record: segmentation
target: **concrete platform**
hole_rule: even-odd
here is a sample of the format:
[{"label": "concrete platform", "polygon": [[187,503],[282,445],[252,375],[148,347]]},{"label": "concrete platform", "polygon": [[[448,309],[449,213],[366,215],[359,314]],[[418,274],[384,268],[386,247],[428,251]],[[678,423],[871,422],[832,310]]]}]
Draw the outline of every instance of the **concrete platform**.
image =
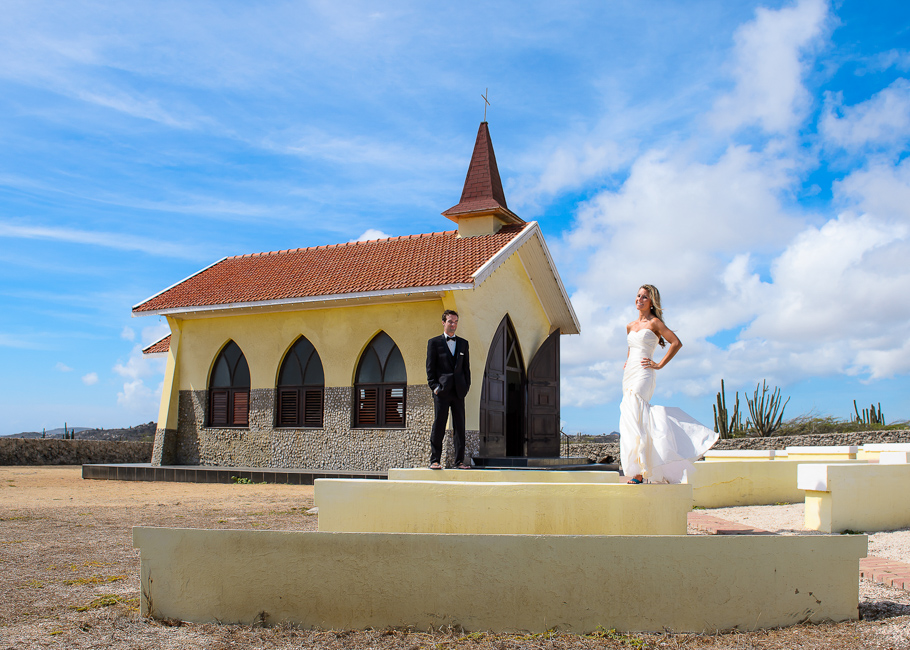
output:
[{"label": "concrete platform", "polygon": [[[688,479],[693,489],[693,505],[708,508],[803,502],[806,493],[797,484],[798,469],[801,463],[793,460],[751,460],[738,459],[726,462],[717,460],[696,463],[695,470]],[[865,464],[865,461],[845,460],[837,464]],[[816,461],[818,465],[826,461]]]},{"label": "concrete platform", "polygon": [[283,468],[263,468],[196,466],[154,466],[149,463],[137,464],[87,464],[82,466],[82,478],[98,480],[151,481],[205,483],[235,483],[234,477],[247,479],[254,483],[268,483],[298,485],[313,485],[316,479],[328,478],[385,479],[388,474],[381,472]]},{"label": "concrete platform", "polygon": [[782,457],[786,458],[788,453],[776,450],[710,450],[704,454],[704,461],[708,462],[727,461],[725,462],[740,461],[748,461],[771,460]]},{"label": "concrete platform", "polygon": [[550,628],[579,634],[604,629],[706,633],[729,629],[747,630],[812,622],[855,620],[857,616],[859,559],[866,555],[866,536],[607,536],[435,535],[133,528],[133,542],[141,554],[141,614],[197,622],[291,624],[328,629],[461,626],[467,631],[544,632]]},{"label": "concrete platform", "polygon": [[530,483],[534,482],[551,483],[625,483],[626,479],[616,471],[572,471],[544,470],[527,468],[513,469],[455,470],[431,470],[427,468],[391,468],[388,472],[389,480],[459,481],[468,482],[515,482]]},{"label": "concrete platform", "polygon": [[315,482],[315,502],[319,510],[318,526],[321,532],[370,532],[480,534],[583,535],[686,535],[686,514],[692,509],[692,491],[689,485],[638,485],[591,483],[497,483],[454,481],[381,481],[320,479]]},{"label": "concrete platform", "polygon": [[789,460],[804,461],[814,461],[853,460],[857,459],[859,447],[854,445],[845,445],[841,446],[791,446],[786,448]]},{"label": "concrete platform", "polygon": [[473,457],[472,460],[477,467],[484,468],[520,468],[527,467],[538,468],[582,465],[587,464],[592,464],[587,457],[519,457]]},{"label": "concrete platform", "polygon": [[839,533],[847,530],[864,531],[893,530],[910,526],[910,465],[906,464],[823,464],[819,465],[800,465],[798,476],[798,486],[805,491],[805,528],[831,533]]},{"label": "concrete platform", "polygon": [[905,452],[910,453],[910,443],[870,443],[862,445],[859,449],[857,457],[872,462],[878,460],[883,452]]}]

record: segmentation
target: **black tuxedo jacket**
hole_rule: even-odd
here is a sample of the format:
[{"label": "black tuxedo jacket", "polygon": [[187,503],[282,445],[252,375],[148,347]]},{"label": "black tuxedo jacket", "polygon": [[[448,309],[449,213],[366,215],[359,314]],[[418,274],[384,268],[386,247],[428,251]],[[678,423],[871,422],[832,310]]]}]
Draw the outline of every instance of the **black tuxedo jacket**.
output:
[{"label": "black tuxedo jacket", "polygon": [[469,346],[467,340],[455,336],[455,355],[451,354],[443,334],[428,340],[426,363],[428,385],[434,393],[439,389],[439,396],[456,396],[463,400],[468,392],[471,383],[469,355]]}]

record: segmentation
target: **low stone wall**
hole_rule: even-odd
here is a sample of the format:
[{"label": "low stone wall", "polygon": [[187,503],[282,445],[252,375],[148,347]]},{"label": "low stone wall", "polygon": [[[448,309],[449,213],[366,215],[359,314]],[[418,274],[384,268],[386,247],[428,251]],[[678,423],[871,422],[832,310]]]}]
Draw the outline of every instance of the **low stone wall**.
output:
[{"label": "low stone wall", "polygon": [[855,445],[902,442],[910,442],[910,430],[880,430],[876,431],[817,434],[810,434],[798,436],[785,436],[761,438],[754,437],[720,440],[713,448],[717,450],[730,449],[766,449],[783,450],[791,446],[832,446]]},{"label": "low stone wall", "polygon": [[[715,450],[783,450],[791,446],[834,446],[905,442],[910,442],[910,430],[880,430],[876,431],[815,434],[759,438],[753,437],[719,440],[713,448]],[[619,462],[619,443],[569,443],[568,452],[564,443],[561,448],[562,457],[585,457],[597,462],[608,455],[615,456],[615,462]]]},{"label": "low stone wall", "polygon": [[37,439],[0,438],[0,466],[19,465],[77,465],[97,463],[147,463],[151,461],[153,443],[85,440]]},{"label": "low stone wall", "polygon": [[566,444],[561,445],[561,457],[586,457],[592,461],[597,462],[608,456],[612,456],[615,458],[610,462],[619,463],[619,443],[569,443],[568,448]]}]

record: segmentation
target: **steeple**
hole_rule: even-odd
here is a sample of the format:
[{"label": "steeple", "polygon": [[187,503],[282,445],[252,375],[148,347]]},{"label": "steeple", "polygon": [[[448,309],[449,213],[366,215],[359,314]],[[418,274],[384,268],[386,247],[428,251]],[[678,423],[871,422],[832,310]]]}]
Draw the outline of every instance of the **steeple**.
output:
[{"label": "steeple", "polygon": [[514,223],[520,224],[525,222],[508,209],[491,141],[487,122],[482,122],[479,128],[460,202],[442,213],[445,216],[458,224],[459,236],[466,237],[496,233],[503,225]]}]

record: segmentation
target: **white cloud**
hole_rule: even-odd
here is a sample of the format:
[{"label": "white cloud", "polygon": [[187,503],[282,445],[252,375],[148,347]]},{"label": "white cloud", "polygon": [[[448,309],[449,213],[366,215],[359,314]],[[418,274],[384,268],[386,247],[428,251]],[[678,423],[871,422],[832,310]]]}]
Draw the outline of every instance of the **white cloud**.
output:
[{"label": "white cloud", "polygon": [[142,345],[136,345],[132,349],[129,357],[126,362],[118,361],[113,367],[113,371],[124,378],[135,380],[159,374],[163,371],[163,360],[159,358],[149,358],[142,354]]},{"label": "white cloud", "polygon": [[606,140],[598,135],[586,134],[575,138],[570,143],[560,139],[559,144],[553,144],[536,162],[535,168],[543,167],[543,171],[532,177],[525,177],[513,182],[508,188],[509,203],[534,211],[538,209],[536,202],[541,199],[554,196],[564,191],[581,187],[595,178],[600,178],[619,171],[631,162],[634,152],[634,147],[624,147],[611,140]]},{"label": "white cloud", "polygon": [[358,238],[349,241],[353,242],[358,241],[367,241],[379,239],[385,239],[391,236],[380,230],[371,228],[365,231]]},{"label": "white cloud", "polygon": [[170,328],[165,320],[161,320],[153,325],[142,328],[141,333],[141,338],[142,346],[144,347],[158,341],[168,334],[170,333]]},{"label": "white cloud", "polygon": [[[870,380],[910,373],[910,301],[902,300],[910,291],[910,160],[896,163],[880,155],[831,185],[840,214],[817,214],[792,205],[805,177],[819,166],[812,151],[772,142],[760,150],[736,143],[738,126],[758,125],[769,134],[795,135],[809,120],[808,94],[801,85],[813,46],[821,44],[827,20],[827,4],[808,0],[776,11],[762,9],[736,34],[737,87],[716,103],[715,123],[731,130],[692,134],[691,138],[639,154],[619,188],[600,192],[579,208],[575,226],[556,249],[561,267],[579,268],[578,259],[585,259],[572,300],[582,325],[582,335],[563,340],[563,402],[571,407],[618,401],[626,347],[624,326],[636,316],[631,300],[641,283],[654,283],[662,290],[667,323],[686,344],[682,352],[658,377],[659,400],[677,393],[695,397],[716,393],[722,377],[729,388],[753,385],[762,379],[783,386],[810,377],[846,374]],[[846,108],[832,95],[819,129],[831,144],[858,149],[871,145],[905,149],[910,127],[910,85],[901,79],[864,102]],[[714,160],[705,155],[712,147],[724,152]]]},{"label": "white cloud", "polygon": [[121,333],[121,338],[128,341],[135,341],[136,334],[134,330],[128,326],[125,326]]},{"label": "white cloud", "polygon": [[907,239],[908,229],[902,225],[893,225],[866,215],[859,217],[843,214],[818,228],[811,228],[801,233],[775,261],[772,268],[774,291],[758,317],[743,335],[782,340],[810,345],[817,342],[879,336],[883,324],[879,318],[887,313],[889,329],[903,326],[890,320],[906,321],[910,315],[910,305],[903,307],[895,297],[910,291],[910,273],[889,263],[910,255],[910,243]]},{"label": "white cloud", "polygon": [[128,409],[135,411],[148,411],[156,406],[159,400],[154,391],[147,387],[141,379],[137,379],[132,381],[124,383],[122,392],[118,392],[117,399],[118,404]]},{"label": "white cloud", "polygon": [[92,372],[85,375],[81,378],[82,382],[86,385],[89,386],[97,384],[99,378],[96,372]]},{"label": "white cloud", "polygon": [[26,225],[7,221],[0,223],[0,237],[58,241],[97,246],[126,251],[136,251],[156,255],[194,260],[200,257],[198,250],[180,244],[121,233],[80,230],[62,227],[50,227]]},{"label": "white cloud", "polygon": [[745,126],[757,125],[768,134],[788,134],[801,123],[811,106],[811,96],[801,83],[806,69],[805,59],[825,31],[825,24],[828,19],[828,4],[823,0],[802,0],[777,11],[760,7],[756,10],[755,19],[739,28],[735,35],[734,63],[732,69],[735,82],[732,92],[720,98],[713,109],[711,120],[718,128],[732,130]]},{"label": "white cloud", "polygon": [[910,159],[905,158],[900,164],[894,165],[882,160],[874,160],[863,169],[853,172],[840,181],[834,183],[834,195],[837,200],[848,206],[854,207],[857,211],[871,214],[881,218],[910,222]]},{"label": "white cloud", "polygon": [[61,372],[69,372],[73,370],[73,368],[61,362],[59,362],[55,365],[55,369]]},{"label": "white cloud", "polygon": [[843,106],[843,98],[841,93],[830,93],[826,94],[824,114],[819,125],[821,134],[831,144],[851,151],[867,147],[880,147],[899,151],[910,137],[910,81],[901,78],[894,81],[891,85],[874,95],[869,99],[852,106]]}]

